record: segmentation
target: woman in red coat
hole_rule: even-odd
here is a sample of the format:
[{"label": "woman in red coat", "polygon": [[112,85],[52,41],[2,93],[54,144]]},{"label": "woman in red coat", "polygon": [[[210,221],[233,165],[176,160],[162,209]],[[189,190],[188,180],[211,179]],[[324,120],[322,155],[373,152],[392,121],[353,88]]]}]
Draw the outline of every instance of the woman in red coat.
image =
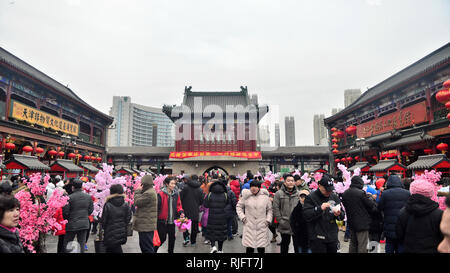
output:
[{"label": "woman in red coat", "polygon": [[57,253],[65,253],[65,252],[63,248],[64,239],[66,231],[65,229],[66,223],[63,217],[63,215],[62,206],[61,208],[57,210],[54,216],[54,217],[59,224],[61,225],[62,229],[56,231],[55,235],[58,236],[58,240]]}]

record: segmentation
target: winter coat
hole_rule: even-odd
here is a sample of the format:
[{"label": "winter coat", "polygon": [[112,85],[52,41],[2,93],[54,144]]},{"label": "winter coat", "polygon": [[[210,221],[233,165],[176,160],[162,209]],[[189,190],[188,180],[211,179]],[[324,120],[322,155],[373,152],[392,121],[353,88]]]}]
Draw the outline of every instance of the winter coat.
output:
[{"label": "winter coat", "polygon": [[250,183],[254,180],[252,179],[249,180],[242,186],[241,191],[245,189],[250,189]]},{"label": "winter coat", "polygon": [[273,217],[272,210],[272,204],[269,198],[269,192],[264,189],[260,189],[256,195],[252,194],[250,190],[242,190],[242,196],[238,203],[236,208],[237,214],[240,220],[246,219],[243,228],[242,244],[244,247],[255,248],[262,248],[267,247],[270,243],[270,239],[268,226],[271,222]]},{"label": "winter coat", "polygon": [[343,193],[342,200],[343,205],[344,205],[347,217],[347,221],[351,230],[356,232],[367,231],[370,229],[371,215],[377,213],[377,206],[375,201],[367,195],[367,193],[363,190],[364,182],[360,179],[352,179],[350,187]]},{"label": "winter coat", "polygon": [[440,229],[440,223],[443,215],[443,211],[439,209],[439,204],[420,194],[412,194],[408,200],[404,208],[401,209],[396,226],[396,233],[398,241],[403,244],[404,253],[438,253],[437,248],[439,243],[444,239]]},{"label": "winter coat", "polygon": [[238,180],[232,180],[230,183],[230,187],[232,191],[233,191],[235,195],[237,200],[239,201],[240,193],[240,184]]},{"label": "winter coat", "polygon": [[288,191],[284,184],[283,184],[280,190],[276,192],[273,201],[273,215],[277,220],[279,224],[278,227],[278,231],[282,234],[288,234],[293,235],[289,221],[292,212],[296,206],[299,201],[299,193],[294,185],[292,193]]},{"label": "winter coat", "polygon": [[237,199],[233,191],[227,186],[226,186],[228,198],[231,201],[229,202],[228,202],[225,208],[226,218],[228,219],[232,218],[236,215],[236,211]]},{"label": "winter coat", "polygon": [[203,202],[204,193],[200,187],[201,186],[199,182],[195,180],[189,180],[184,187],[180,194],[181,203],[186,217],[191,220],[197,222],[199,221],[199,209]]},{"label": "winter coat", "polygon": [[298,246],[302,247],[302,249],[308,249],[309,247],[308,232],[308,226],[303,214],[303,206],[301,202],[298,202],[297,206],[294,209],[291,215],[290,220],[290,224]]},{"label": "winter coat", "polygon": [[63,213],[64,219],[67,219],[68,221],[66,225],[66,232],[68,231],[72,232],[73,231],[88,230],[90,226],[89,221],[89,217],[93,212],[93,202],[91,196],[85,193],[80,189],[75,189],[71,195],[69,195],[69,199],[67,205],[63,207]]},{"label": "winter coat", "polygon": [[65,235],[66,231],[66,224],[61,222],[65,221],[64,220],[63,215],[63,209],[61,208],[57,210],[54,216],[54,217],[59,224],[61,225],[61,229],[59,230],[54,229],[56,230],[56,231],[55,236],[64,235]]},{"label": "winter coat", "polygon": [[180,195],[177,189],[174,189],[170,194],[165,186],[164,186],[158,194],[158,221],[162,221],[167,224],[174,224],[174,220],[178,219],[182,213],[184,213],[181,202]]},{"label": "winter coat", "polygon": [[310,192],[310,188],[308,187],[308,183],[304,182],[300,185],[298,186],[296,186],[298,192],[303,191],[301,190],[306,190]]},{"label": "winter coat", "polygon": [[136,230],[138,232],[149,232],[153,231],[157,229],[158,200],[156,190],[152,186],[145,191],[139,190],[135,191],[134,202],[135,207],[136,205],[136,212],[134,216],[133,223],[133,230]]},{"label": "winter coat", "polygon": [[107,246],[124,245],[127,241],[127,227],[131,219],[131,209],[125,201],[125,194],[114,194],[107,197],[104,205],[100,222],[104,231],[104,244]]},{"label": "winter coat", "polygon": [[209,209],[206,238],[211,241],[225,241],[227,238],[227,222],[225,208],[227,204],[231,201],[228,197],[226,187],[221,181],[217,181],[212,183],[210,188],[210,192],[204,201],[204,206]]},{"label": "winter coat", "polygon": [[330,201],[334,201],[336,206],[341,203],[339,198],[335,193],[331,193],[329,197],[325,197],[319,190],[316,190],[306,197],[303,209],[303,213],[306,221],[309,224],[307,225],[308,231],[308,236],[310,241],[315,240],[322,240],[329,243],[338,241],[338,228],[336,220],[341,221],[345,218],[345,214],[341,205],[341,211],[340,215],[336,217],[332,212],[330,208],[328,208],[322,211],[321,206],[322,204]]},{"label": "winter coat", "polygon": [[400,179],[398,176],[393,175],[389,177],[387,183],[387,189],[383,191],[382,195],[378,204],[378,209],[383,212],[384,216],[384,233],[386,237],[392,239],[396,239],[396,233],[395,228],[398,216],[401,210],[405,205],[410,195],[410,192],[404,189]]},{"label": "winter coat", "polygon": [[[20,239],[18,229],[14,232],[10,231],[5,228],[1,226],[0,227],[0,253],[24,253],[23,247],[22,243]],[[2,258],[5,259],[7,258]]]}]

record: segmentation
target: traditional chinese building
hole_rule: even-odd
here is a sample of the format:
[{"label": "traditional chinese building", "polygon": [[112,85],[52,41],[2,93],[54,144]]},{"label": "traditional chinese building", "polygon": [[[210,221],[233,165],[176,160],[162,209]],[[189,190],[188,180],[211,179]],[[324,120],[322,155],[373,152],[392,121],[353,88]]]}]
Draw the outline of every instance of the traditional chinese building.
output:
[{"label": "traditional chinese building", "polygon": [[99,111],[82,100],[70,89],[4,49],[0,47],[0,139],[3,161],[11,160],[13,154],[21,154],[35,156],[42,162],[49,166],[55,159],[71,159],[77,164],[81,157],[90,161],[100,162],[105,156],[106,130],[113,120],[111,117]]},{"label": "traditional chinese building", "polygon": [[[426,56],[364,92],[359,98],[343,110],[324,120],[326,126],[333,137],[330,143],[331,158],[330,163],[334,171],[336,163],[343,163],[350,166],[359,161],[364,161],[364,168],[381,175],[389,169],[395,172],[392,166],[398,166],[400,172],[408,176],[412,174],[410,167],[407,171],[407,166],[418,160],[421,156],[448,152],[445,147],[450,143],[450,134],[449,121],[447,117],[448,112],[444,104],[436,99],[436,95],[443,87],[443,83],[450,78],[450,42]],[[374,166],[387,159],[394,160],[388,164]]]},{"label": "traditional chinese building", "polygon": [[220,169],[228,174],[235,173],[244,173],[248,170],[255,172],[260,168],[258,163],[261,159],[261,152],[257,150],[257,127],[260,120],[268,111],[268,106],[259,106],[257,102],[249,98],[247,87],[241,87],[241,91],[233,92],[197,92],[191,91],[191,87],[185,87],[183,102],[180,106],[164,106],[163,111],[176,125],[175,151],[170,153],[169,158],[172,163],[172,172],[177,173],[202,174],[211,170]]}]

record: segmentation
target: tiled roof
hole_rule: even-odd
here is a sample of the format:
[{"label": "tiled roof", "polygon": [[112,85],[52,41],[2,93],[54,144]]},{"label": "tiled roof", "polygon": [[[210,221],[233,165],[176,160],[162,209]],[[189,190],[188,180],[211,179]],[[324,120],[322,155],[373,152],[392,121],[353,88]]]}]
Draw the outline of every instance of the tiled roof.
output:
[{"label": "tiled roof", "polygon": [[412,134],[408,136],[403,136],[399,139],[395,141],[389,143],[383,144],[384,148],[388,148],[397,147],[404,145],[430,140],[434,139],[434,137],[424,133],[419,132],[419,133]]},{"label": "tiled roof", "polygon": [[60,166],[70,172],[83,172],[83,169],[78,166],[74,164],[72,160],[57,159],[50,167],[51,167],[56,164]]},{"label": "tiled roof", "polygon": [[358,168],[362,169],[363,168],[369,166],[369,163],[367,162],[357,162],[356,164],[349,168],[348,167],[348,171],[354,171]]},{"label": "tiled roof", "polygon": [[377,142],[385,140],[390,139],[401,137],[401,133],[397,131],[392,131],[385,133],[370,137],[366,139],[366,143],[370,143]]},{"label": "tiled roof", "polygon": [[377,165],[372,166],[369,170],[370,172],[385,171],[390,168],[396,165],[398,165],[406,169],[406,167],[398,162],[397,160],[393,159],[389,160],[380,160]]},{"label": "tiled roof", "polygon": [[362,150],[360,147],[355,147],[351,149],[346,153],[350,154],[356,154],[362,152],[360,151],[365,152],[370,150],[370,147],[366,145],[362,146]]},{"label": "tiled roof", "polygon": [[93,165],[91,162],[86,162],[82,161],[84,162],[80,162],[80,165],[84,168],[92,172],[97,172],[100,170],[94,166]]},{"label": "tiled roof", "polygon": [[261,149],[261,153],[263,157],[266,156],[276,155],[287,156],[291,156],[294,152],[295,156],[304,155],[316,155],[321,156],[328,155],[330,152],[328,146],[295,146],[293,147],[275,147],[277,148],[263,147]]},{"label": "tiled roof", "polygon": [[123,167],[117,171],[124,170],[129,173],[131,174],[136,173],[134,171],[128,168]]},{"label": "tiled roof", "polygon": [[0,47],[0,60],[8,64],[25,73],[60,92],[65,95],[79,102],[94,112],[101,115],[102,117],[107,119],[112,120],[113,118],[99,111],[85,102],[75,94],[72,90],[58,82],[42,72],[30,65],[11,53]]},{"label": "tiled roof", "polygon": [[19,155],[15,154],[14,154],[11,159],[4,163],[6,165],[11,162],[15,162],[26,167],[27,168],[31,170],[50,170],[50,167],[41,162],[36,156]]},{"label": "tiled roof", "polygon": [[336,114],[330,117],[325,119],[325,123],[329,123],[329,122],[352,112],[366,102],[390,89],[395,88],[411,78],[443,63],[448,61],[450,58],[450,43],[447,44],[436,50],[388,78],[366,91],[355,101],[343,110]]},{"label": "tiled roof", "polygon": [[422,169],[427,169],[431,168],[440,163],[444,161],[449,161],[446,156],[445,154],[433,154],[435,155],[431,155],[419,156],[417,160],[411,164],[407,166],[407,169],[411,170]]}]

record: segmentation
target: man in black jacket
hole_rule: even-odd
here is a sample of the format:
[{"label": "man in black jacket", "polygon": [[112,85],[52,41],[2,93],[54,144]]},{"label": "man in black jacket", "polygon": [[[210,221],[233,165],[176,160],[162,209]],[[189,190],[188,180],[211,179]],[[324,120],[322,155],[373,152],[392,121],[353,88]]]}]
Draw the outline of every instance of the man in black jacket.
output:
[{"label": "man in black jacket", "polygon": [[81,253],[84,253],[87,235],[89,228],[89,217],[93,212],[93,202],[91,196],[87,194],[82,191],[82,182],[78,179],[73,180],[73,193],[69,196],[69,200],[67,205],[63,207],[63,215],[64,219],[68,220],[66,227],[66,232],[64,240],[64,249],[67,249],[67,244],[73,240],[77,235],[77,241],[78,241]]},{"label": "man in black jacket", "polygon": [[344,192],[342,199],[347,215],[347,221],[351,230],[351,236],[350,240],[349,253],[367,253],[367,247],[368,243],[371,218],[370,214],[375,214],[377,210],[376,202],[368,196],[363,189],[364,185],[364,182],[360,176],[354,176],[351,180],[350,188]]},{"label": "man in black jacket", "polygon": [[333,180],[325,173],[319,183],[319,189],[310,194],[306,199],[303,210],[305,220],[308,224],[309,242],[312,253],[336,253],[338,248],[338,227],[335,220],[342,221],[344,218],[344,212],[340,206],[340,200],[338,196],[332,192],[334,189]]},{"label": "man in black jacket", "polygon": [[[192,175],[190,179],[185,185],[183,189],[180,193],[180,197],[183,209],[186,217],[192,221],[191,226],[191,236],[187,229],[184,233],[184,240],[183,245],[186,246],[190,241],[191,246],[195,246],[196,242],[196,238],[198,233],[199,213],[199,207],[203,204],[204,194],[200,187],[201,185],[198,181],[198,175]],[[191,237],[189,241],[189,236]]]}]

